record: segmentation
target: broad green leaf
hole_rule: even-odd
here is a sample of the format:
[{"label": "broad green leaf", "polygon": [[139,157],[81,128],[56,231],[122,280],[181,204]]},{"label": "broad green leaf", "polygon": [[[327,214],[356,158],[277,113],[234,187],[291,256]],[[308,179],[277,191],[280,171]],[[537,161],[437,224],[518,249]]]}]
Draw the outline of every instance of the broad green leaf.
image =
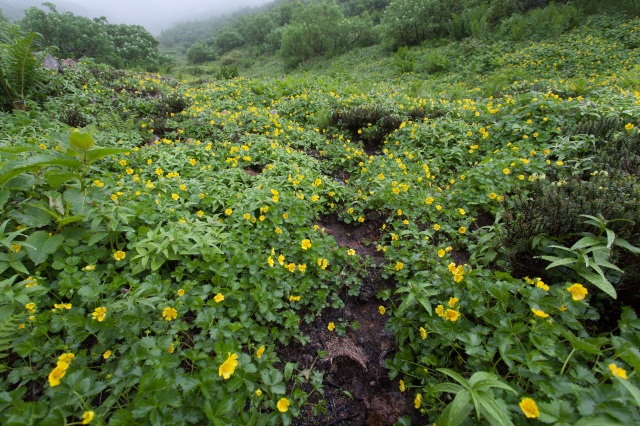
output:
[{"label": "broad green leaf", "polygon": [[9,199],[10,195],[10,191],[6,190],[0,190],[0,208],[1,210]]},{"label": "broad green leaf", "polygon": [[600,240],[597,237],[589,235],[591,236],[586,236],[577,241],[571,248],[571,250],[576,250],[601,244]]},{"label": "broad green leaf", "polygon": [[436,370],[452,378],[462,385],[465,389],[471,389],[471,388],[468,382],[464,377],[452,370],[444,368],[438,368]]},{"label": "broad green leaf", "polygon": [[35,232],[28,237],[25,242],[32,246],[26,248],[29,258],[37,265],[45,262],[48,256],[55,252],[64,240],[64,236],[57,234],[50,236],[48,232],[40,230]]},{"label": "broad green leaf", "polygon": [[620,384],[626,388],[632,396],[634,399],[638,408],[640,408],[640,390],[626,379],[622,379],[622,378],[616,376],[616,378]]},{"label": "broad green leaf", "polygon": [[62,185],[72,180],[80,180],[80,174],[74,172],[52,171],[44,174],[46,181],[52,188],[56,189]]},{"label": "broad green leaf", "polygon": [[574,264],[576,263],[576,259],[574,258],[559,258],[551,256],[539,256],[545,260],[553,262],[547,266],[546,269],[550,269],[555,267]]},{"label": "broad green leaf", "polygon": [[510,426],[514,424],[511,420],[510,412],[504,403],[502,403],[497,400],[490,394],[486,392],[478,392],[476,398],[478,407],[479,405],[481,415],[493,426]]},{"label": "broad green leaf", "polygon": [[441,414],[441,415],[436,422],[439,426],[456,426],[462,424],[469,416],[470,411],[473,407],[471,403],[471,392],[465,389],[463,389],[458,393],[454,399],[445,409]]},{"label": "broad green leaf", "polygon": [[89,133],[72,132],[69,137],[69,145],[73,148],[79,151],[87,151],[91,149],[95,144],[93,139]]},{"label": "broad green leaf", "polygon": [[104,157],[110,155],[123,154],[130,151],[130,149],[120,148],[97,148],[86,152],[86,155],[90,162]]}]

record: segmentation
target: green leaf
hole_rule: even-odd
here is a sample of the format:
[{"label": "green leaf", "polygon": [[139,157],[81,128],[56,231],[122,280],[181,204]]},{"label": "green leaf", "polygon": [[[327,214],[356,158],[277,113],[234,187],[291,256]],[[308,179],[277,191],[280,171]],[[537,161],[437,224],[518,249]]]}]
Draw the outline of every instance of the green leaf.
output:
[{"label": "green leaf", "polygon": [[10,191],[6,190],[0,190],[0,208],[1,210],[9,199],[10,195]]},{"label": "green leaf", "polygon": [[473,407],[471,403],[471,392],[464,389],[458,393],[454,399],[445,409],[441,414],[441,415],[436,422],[439,426],[454,426],[462,424],[468,417],[470,412]]},{"label": "green leaf", "polygon": [[91,161],[102,158],[109,155],[123,154],[130,151],[130,149],[120,148],[98,148],[90,150],[86,154],[87,158]]},{"label": "green leaf", "polygon": [[[552,261],[552,263],[547,266],[546,269],[550,269],[555,267],[573,264],[577,262],[575,258],[558,258],[551,256],[539,256],[545,260]],[[558,259],[556,260],[554,262],[554,259]]]},{"label": "green leaf", "polygon": [[504,403],[495,399],[491,394],[484,392],[479,392],[476,397],[481,415],[493,426],[509,426],[513,425],[511,418],[510,412]]},{"label": "green leaf", "polygon": [[444,368],[438,368],[436,370],[452,378],[462,385],[465,389],[469,389],[470,390],[471,388],[467,380],[459,374],[452,370]]},{"label": "green leaf", "polygon": [[284,377],[285,381],[288,381],[291,377],[293,371],[297,365],[296,363],[295,363],[287,362],[284,369]]},{"label": "green leaf", "polygon": [[440,393],[445,392],[458,394],[457,393],[464,389],[460,385],[452,383],[440,383],[434,385],[430,387],[428,392],[429,394]]},{"label": "green leaf", "polygon": [[596,237],[591,235],[583,237],[579,240],[572,246],[571,245],[571,250],[575,250],[582,249],[582,248],[595,246],[601,244],[601,241]]},{"label": "green leaf", "polygon": [[591,344],[586,341],[575,336],[568,330],[562,327],[561,333],[571,344],[575,349],[592,355],[599,355],[601,352],[599,348]]},{"label": "green leaf", "polygon": [[634,399],[639,409],[640,407],[640,390],[635,386],[628,381],[628,380],[615,376],[619,383],[627,389]]},{"label": "green leaf", "polygon": [[91,135],[87,133],[81,133],[76,131],[70,134],[69,139],[69,145],[73,148],[79,151],[87,151],[91,149],[95,144],[95,143]]},{"label": "green leaf", "polygon": [[50,172],[46,172],[44,176],[50,186],[55,189],[66,183],[71,180],[80,180],[81,176],[75,172],[70,172],[52,171]]},{"label": "green leaf", "polygon": [[618,237],[615,241],[615,245],[626,249],[631,252],[635,254],[639,254],[640,252],[640,248],[634,246],[624,239]]},{"label": "green leaf", "polygon": [[55,252],[64,241],[64,237],[59,234],[49,236],[49,233],[41,230],[35,232],[28,237],[25,242],[31,245],[33,247],[26,247],[27,253],[30,259],[37,265],[45,262],[48,256]]}]

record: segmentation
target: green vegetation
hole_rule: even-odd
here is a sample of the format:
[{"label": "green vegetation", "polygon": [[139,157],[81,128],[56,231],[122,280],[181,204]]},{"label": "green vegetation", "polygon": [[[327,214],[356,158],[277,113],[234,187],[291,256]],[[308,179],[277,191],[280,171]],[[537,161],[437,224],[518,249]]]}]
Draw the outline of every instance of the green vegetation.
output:
[{"label": "green vegetation", "polygon": [[40,34],[42,38],[42,45],[51,50],[54,55],[64,58],[79,59],[85,57],[91,57],[97,61],[111,65],[118,68],[140,69],[150,71],[158,71],[161,67],[166,70],[171,67],[172,62],[169,58],[158,53],[158,41],[142,27],[137,25],[122,25],[109,24],[104,17],[92,19],[75,15],[70,12],[59,13],[52,3],[44,3],[49,8],[48,12],[35,7],[27,9],[21,23],[26,30]]},{"label": "green vegetation", "polygon": [[[265,56],[243,69],[237,36],[246,36],[230,27],[212,45],[230,48],[215,65],[215,79],[181,78],[115,69],[87,58],[75,68],[43,73],[32,65],[35,36],[12,32],[0,46],[3,57],[30,58],[3,64],[0,125],[0,422],[4,425],[112,424],[296,424],[335,421],[332,404],[348,398],[355,405],[354,390],[332,382],[330,342],[346,342],[367,319],[352,316],[359,302],[373,308],[375,318],[384,321],[389,347],[368,365],[383,361],[389,378],[373,392],[398,394],[404,408],[394,411],[397,424],[585,425],[640,424],[640,301],[637,288],[640,277],[640,17],[626,13],[586,14],[592,2],[528,10],[529,2],[501,1],[518,13],[494,18],[490,3],[412,33],[437,38],[390,52],[379,43],[344,49],[368,11],[370,20],[391,29],[388,13],[408,5],[400,0],[379,14],[382,1],[323,3],[333,18],[330,32],[314,31],[328,24],[312,5],[279,4],[282,43],[293,34],[303,35],[296,58]],[[273,53],[270,34],[253,48]],[[380,41],[399,46],[396,30],[390,30]],[[19,69],[33,71],[34,80],[17,78]],[[277,73],[302,58],[301,64],[287,75]],[[299,358],[297,350],[310,347],[313,355]]]}]

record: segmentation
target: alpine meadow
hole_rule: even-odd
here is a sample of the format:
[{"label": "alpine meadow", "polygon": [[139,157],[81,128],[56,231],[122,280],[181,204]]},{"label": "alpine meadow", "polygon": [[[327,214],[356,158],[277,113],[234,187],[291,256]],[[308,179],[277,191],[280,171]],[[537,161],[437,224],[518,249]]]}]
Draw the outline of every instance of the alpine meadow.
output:
[{"label": "alpine meadow", "polygon": [[640,150],[640,3],[630,0],[279,0],[207,20],[178,24],[154,37],[146,28],[58,11],[54,4],[28,8],[12,20],[0,13],[0,424],[7,426],[112,425],[399,425],[526,425],[591,426],[640,424]]}]

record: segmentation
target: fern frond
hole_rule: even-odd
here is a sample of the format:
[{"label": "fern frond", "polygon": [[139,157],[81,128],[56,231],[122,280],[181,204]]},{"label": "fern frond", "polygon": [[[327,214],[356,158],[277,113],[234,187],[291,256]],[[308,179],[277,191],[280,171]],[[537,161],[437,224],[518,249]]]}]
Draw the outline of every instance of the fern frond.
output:
[{"label": "fern frond", "polygon": [[[0,314],[0,360],[7,358],[10,354],[13,342],[17,336],[16,330],[18,329],[18,325],[19,319],[17,315],[13,315],[11,311],[3,313],[4,315]],[[0,365],[0,373],[6,370],[8,367],[2,362]]]},{"label": "fern frond", "polygon": [[28,95],[32,93],[36,88],[41,76],[39,61],[34,55],[34,51],[37,41],[40,36],[36,33],[32,32],[22,38],[13,27],[3,31],[2,37],[6,42],[0,45],[0,98],[6,103],[24,102]]}]

